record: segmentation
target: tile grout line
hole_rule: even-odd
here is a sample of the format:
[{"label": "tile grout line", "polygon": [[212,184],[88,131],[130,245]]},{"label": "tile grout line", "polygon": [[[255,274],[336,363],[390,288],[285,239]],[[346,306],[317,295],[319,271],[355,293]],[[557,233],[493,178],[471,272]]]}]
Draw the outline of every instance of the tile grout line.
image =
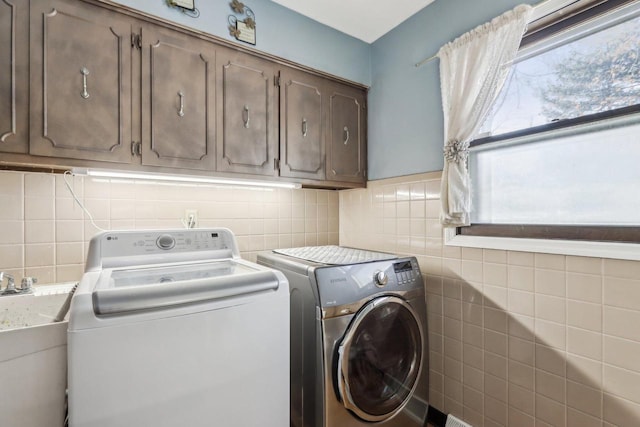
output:
[{"label": "tile grout line", "polygon": [[[507,426],[509,423],[509,359],[507,358],[507,364],[506,368],[507,372],[507,380],[505,381],[506,387],[507,398],[506,404],[507,414]],[[509,304],[509,268],[507,268],[507,281],[506,285],[507,291],[507,305],[505,308],[505,312],[508,312]],[[482,364],[483,374],[485,377],[483,380],[486,379],[487,372],[486,374],[485,364],[486,356],[485,351],[483,348],[482,357]],[[507,357],[509,356],[509,321],[507,318],[507,328],[506,332],[507,342]],[[484,315],[485,311],[482,309],[482,329],[483,339],[485,334],[484,321]],[[484,255],[485,251],[483,249],[482,254],[482,277],[484,280]],[[483,389],[483,402],[487,402],[484,398],[485,394]],[[483,418],[486,417],[486,409],[483,414]],[[484,284],[483,282],[482,290],[484,291]],[[483,306],[484,304],[484,294],[483,296]],[[484,345],[484,338],[482,342]],[[484,388],[484,381],[483,386]]]},{"label": "tile grout line", "polygon": [[21,268],[23,277],[26,273],[26,260],[27,244],[26,240],[27,234],[26,227],[27,229],[26,212],[27,207],[26,198],[26,175],[24,172],[21,176],[21,182],[22,204],[22,218],[23,224],[22,253]]},{"label": "tile grout line", "polygon": [[604,343],[605,319],[604,309],[605,305],[605,300],[604,295],[605,291],[604,268],[604,260],[600,258],[600,270],[601,300],[600,304],[601,316],[601,360],[600,364],[601,376],[601,384],[599,385],[600,391],[600,420],[603,425],[605,421],[604,403],[605,391],[604,385],[605,381],[604,352],[605,354]]},{"label": "tile grout line", "polygon": [[564,297],[565,315],[565,323],[564,327],[565,333],[565,360],[563,373],[564,391],[564,399],[565,425],[567,425],[569,416],[568,393],[567,370],[567,361],[566,354],[568,354],[569,332],[569,319],[568,321],[569,313],[568,286],[567,259],[564,255],[564,262],[565,266],[564,277],[565,299]]},{"label": "tile grout line", "polygon": [[[57,269],[57,258],[58,236],[57,229],[56,225],[58,221],[56,209],[56,206],[59,195],[57,191],[57,187],[56,183],[57,179],[57,176],[54,176],[53,182],[54,188],[54,201],[53,199],[54,207],[53,205],[54,210],[53,214],[54,228],[53,237],[54,235],[54,240],[53,244],[54,248],[54,264],[53,269],[54,283],[58,283],[57,276],[58,276]],[[64,180],[64,174],[62,178]],[[83,247],[84,249],[84,242]]]},{"label": "tile grout line", "polygon": [[534,351],[533,360],[534,364],[533,371],[534,374],[532,388],[532,395],[533,405],[532,412],[534,423],[537,423],[538,419],[537,414],[536,381],[537,376],[537,372],[535,367],[536,363],[535,354],[535,349],[538,343],[536,332],[536,328],[538,324],[538,319],[536,307],[537,305],[537,297],[536,299],[537,291],[537,285],[536,281],[537,273],[535,254],[534,253],[532,267],[534,276],[533,289],[533,320],[534,318],[533,333]]}]

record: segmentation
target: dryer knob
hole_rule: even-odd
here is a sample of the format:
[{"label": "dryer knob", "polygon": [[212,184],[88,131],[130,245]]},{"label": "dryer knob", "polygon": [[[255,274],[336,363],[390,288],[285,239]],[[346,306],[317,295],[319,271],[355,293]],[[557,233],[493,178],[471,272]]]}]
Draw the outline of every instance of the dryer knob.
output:
[{"label": "dryer knob", "polygon": [[377,286],[381,287],[385,286],[388,282],[388,277],[384,271],[377,271],[374,276],[374,280]]},{"label": "dryer knob", "polygon": [[157,247],[163,250],[167,250],[172,249],[175,245],[175,240],[172,235],[166,234],[160,235],[157,239],[156,243]]}]

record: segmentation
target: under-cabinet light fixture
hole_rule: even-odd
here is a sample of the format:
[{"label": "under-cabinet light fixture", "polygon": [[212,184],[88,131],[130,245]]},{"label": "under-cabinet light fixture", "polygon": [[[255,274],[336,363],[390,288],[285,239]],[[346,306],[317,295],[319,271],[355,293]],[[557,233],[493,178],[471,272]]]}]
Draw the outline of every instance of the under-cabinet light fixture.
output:
[{"label": "under-cabinet light fixture", "polygon": [[297,183],[270,181],[266,180],[262,181],[238,179],[230,179],[222,177],[190,176],[192,175],[175,175],[158,173],[132,172],[108,170],[80,168],[74,168],[70,171],[75,175],[109,178],[140,180],[149,180],[192,183],[214,184],[273,188],[296,189],[301,188],[301,184]]}]

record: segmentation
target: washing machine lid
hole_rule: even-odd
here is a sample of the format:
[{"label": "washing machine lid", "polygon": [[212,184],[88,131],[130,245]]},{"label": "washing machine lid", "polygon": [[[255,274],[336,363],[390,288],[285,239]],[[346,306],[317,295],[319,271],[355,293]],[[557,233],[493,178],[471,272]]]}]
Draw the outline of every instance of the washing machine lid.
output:
[{"label": "washing machine lid", "polygon": [[182,263],[175,265],[163,265],[140,266],[118,269],[105,269],[100,273],[92,294],[94,312],[99,315],[107,315],[146,310],[216,299],[236,297],[252,293],[278,289],[279,282],[274,273],[233,260],[224,260],[212,262]]},{"label": "washing machine lid", "polygon": [[338,349],[339,358],[337,370],[339,391],[343,405],[362,419],[369,422],[379,422],[394,416],[406,405],[416,387],[422,366],[424,334],[416,313],[405,300],[392,296],[383,296],[373,300],[363,307],[353,319]]}]

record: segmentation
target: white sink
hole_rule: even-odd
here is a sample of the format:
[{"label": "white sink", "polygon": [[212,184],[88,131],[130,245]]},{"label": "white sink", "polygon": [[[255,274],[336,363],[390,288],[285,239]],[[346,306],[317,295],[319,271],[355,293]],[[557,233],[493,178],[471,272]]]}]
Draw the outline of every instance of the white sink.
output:
[{"label": "white sink", "polygon": [[0,383],[4,387],[5,398],[0,399],[0,426],[41,427],[62,427],[64,423],[67,367],[67,322],[52,323],[73,284],[68,285],[44,286],[37,287],[34,294],[7,296],[0,297]]},{"label": "white sink", "polygon": [[21,295],[0,296],[0,331],[46,324],[52,322],[66,298],[74,283],[66,284],[36,287],[34,293]]}]

